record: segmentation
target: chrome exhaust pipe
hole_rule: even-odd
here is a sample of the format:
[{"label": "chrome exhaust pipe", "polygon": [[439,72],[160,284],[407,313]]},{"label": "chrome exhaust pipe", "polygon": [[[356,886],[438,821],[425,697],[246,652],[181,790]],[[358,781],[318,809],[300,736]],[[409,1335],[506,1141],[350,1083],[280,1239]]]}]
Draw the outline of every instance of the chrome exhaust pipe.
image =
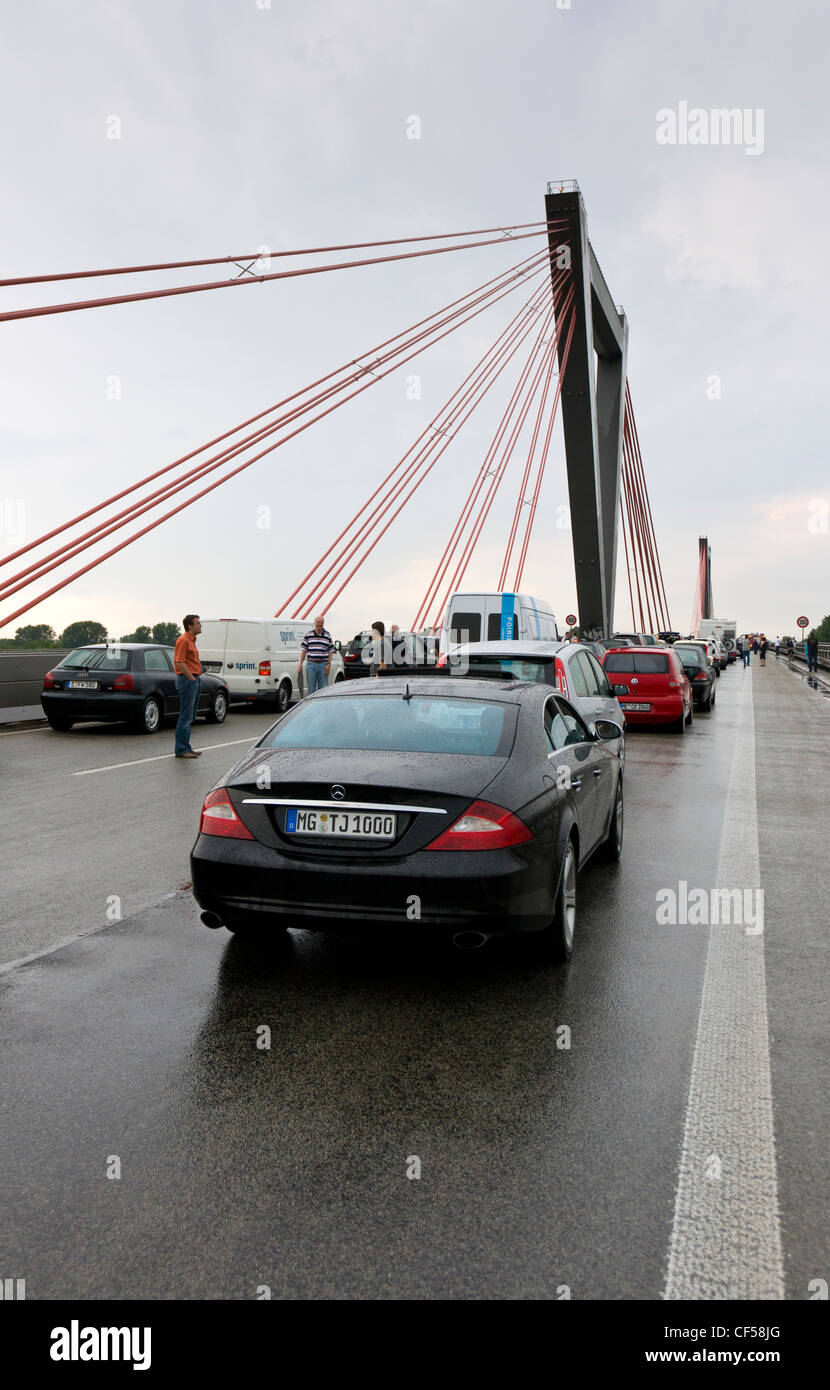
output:
[{"label": "chrome exhaust pipe", "polygon": [[202,923],[207,927],[211,929],[218,929],[224,925],[221,919],[216,913],[209,910],[203,910],[200,915]]},{"label": "chrome exhaust pipe", "polygon": [[490,937],[491,933],[485,933],[475,930],[466,930],[454,934],[452,938],[452,944],[457,948],[463,950],[472,950],[479,949],[486,944]]}]

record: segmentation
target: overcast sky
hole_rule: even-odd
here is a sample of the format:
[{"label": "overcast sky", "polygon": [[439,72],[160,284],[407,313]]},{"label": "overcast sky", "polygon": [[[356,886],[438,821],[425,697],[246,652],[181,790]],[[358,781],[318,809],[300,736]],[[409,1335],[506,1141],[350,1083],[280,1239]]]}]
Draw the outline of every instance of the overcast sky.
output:
[{"label": "overcast sky", "polygon": [[[630,324],[629,373],[672,619],[685,632],[691,616],[699,534],[711,538],[715,610],[745,628],[790,633],[800,612],[816,622],[830,610],[825,335],[827,316],[827,20],[813,0],[603,0],[423,1],[147,0],[20,0],[5,7],[0,93],[3,151],[2,277],[458,230],[542,219],[547,179],[577,178],[586,204],[591,239],[615,300],[624,305]],[[275,402],[508,267],[530,243],[1,325],[2,554],[49,529]],[[113,635],[193,609],[204,617],[271,615],[451,393],[520,303],[510,299],[12,624],[100,619]],[[408,628],[507,398],[507,384],[464,428],[326,619],[334,635],[345,638],[378,617]],[[560,619],[576,604],[570,535],[555,523],[567,496],[561,426],[557,426],[522,588],[551,602]],[[2,291],[3,308],[222,277],[222,269]],[[521,463],[517,456],[465,578],[464,588],[496,588]],[[747,114],[740,141],[680,144],[684,108],[738,108]],[[631,623],[623,565],[619,566],[616,626]],[[421,399],[408,399],[406,377],[420,375]],[[676,115],[678,143],[660,143],[670,126]],[[270,507],[270,530],[256,523]]]}]

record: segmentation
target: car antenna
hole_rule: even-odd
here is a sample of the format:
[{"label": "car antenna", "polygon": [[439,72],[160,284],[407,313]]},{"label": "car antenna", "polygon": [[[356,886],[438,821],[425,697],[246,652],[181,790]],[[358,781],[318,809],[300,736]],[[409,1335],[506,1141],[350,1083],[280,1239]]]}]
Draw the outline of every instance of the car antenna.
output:
[{"label": "car antenna", "polygon": [[406,701],[410,701],[413,697],[412,693],[410,692],[408,680],[406,686],[406,690],[402,698],[402,699]]}]

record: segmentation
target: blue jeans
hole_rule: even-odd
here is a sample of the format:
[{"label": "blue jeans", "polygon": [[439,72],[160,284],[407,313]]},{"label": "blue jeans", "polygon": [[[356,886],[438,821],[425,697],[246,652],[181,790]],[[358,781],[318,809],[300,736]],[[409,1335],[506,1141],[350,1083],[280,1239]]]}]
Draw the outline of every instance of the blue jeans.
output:
[{"label": "blue jeans", "polygon": [[327,678],[325,674],[326,662],[318,662],[306,661],[305,666],[305,695],[310,695],[323,688],[327,685]]},{"label": "blue jeans", "polygon": [[180,673],[176,678],[176,688],[179,699],[180,709],[175,734],[175,753],[179,755],[191,751],[190,738],[191,726],[197,707],[201,685],[199,676],[192,680]]},{"label": "blue jeans", "polygon": [[813,655],[808,652],[807,655],[808,673],[815,671],[817,674],[818,666],[818,660],[817,655]]},{"label": "blue jeans", "polygon": [[749,666],[751,661],[751,650],[744,650],[743,655],[743,663],[745,667]]}]

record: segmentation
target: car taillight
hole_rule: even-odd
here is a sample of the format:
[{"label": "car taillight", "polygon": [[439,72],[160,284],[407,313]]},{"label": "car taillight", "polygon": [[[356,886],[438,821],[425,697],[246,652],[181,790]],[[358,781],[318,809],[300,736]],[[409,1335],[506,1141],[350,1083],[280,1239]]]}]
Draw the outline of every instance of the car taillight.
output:
[{"label": "car taillight", "polygon": [[214,836],[253,840],[254,836],[242,822],[231,803],[227,792],[223,787],[209,793],[204,800],[200,822],[200,833]]},{"label": "car taillight", "polygon": [[447,654],[445,653],[440,655],[436,663],[436,667],[439,668],[445,667],[447,663]]},{"label": "car taillight", "polygon": [[703,671],[697,671],[692,679],[696,680],[706,680],[708,675]]},{"label": "car taillight", "polygon": [[436,840],[426,846],[426,850],[473,850],[506,848],[525,843],[533,838],[532,834],[520,819],[504,808],[485,801],[475,801],[452,826],[440,834]]},{"label": "car taillight", "polygon": [[668,679],[668,684],[669,688],[678,688],[680,684],[680,681]]},{"label": "car taillight", "polygon": [[134,681],[131,673],[124,673],[116,676],[113,682],[112,689],[122,691],[134,689]]},{"label": "car taillight", "polygon": [[266,677],[271,675],[271,664],[270,660],[263,660],[265,661],[260,661],[258,675]]},{"label": "car taillight", "polygon": [[55,685],[55,680],[53,675],[51,672],[47,672],[44,677],[43,682],[43,689],[53,689]]},{"label": "car taillight", "polygon": [[564,664],[558,656],[555,660],[555,682],[556,686],[565,696],[569,698],[569,691],[565,668]]}]

